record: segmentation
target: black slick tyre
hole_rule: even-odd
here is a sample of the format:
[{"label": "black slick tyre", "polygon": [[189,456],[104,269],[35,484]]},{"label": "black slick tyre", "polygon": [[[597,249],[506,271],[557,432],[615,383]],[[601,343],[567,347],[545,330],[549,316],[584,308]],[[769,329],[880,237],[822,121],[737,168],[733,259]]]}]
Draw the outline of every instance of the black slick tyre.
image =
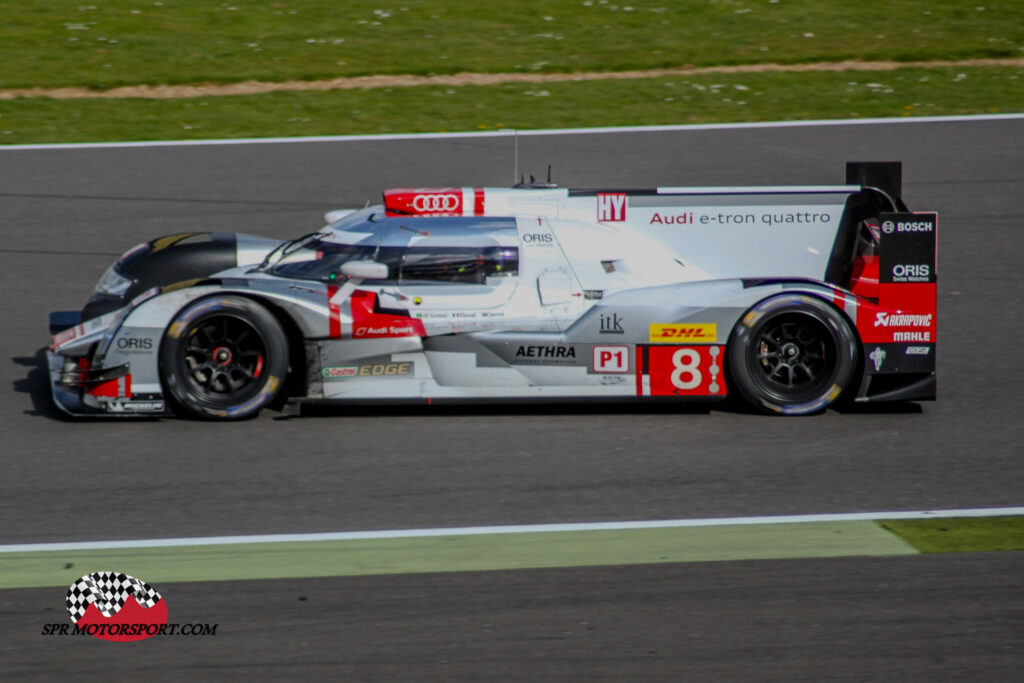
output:
[{"label": "black slick tyre", "polygon": [[268,310],[255,301],[240,296],[218,295],[194,301],[177,313],[164,333],[160,348],[160,378],[169,402],[177,414],[194,418],[230,420],[252,417],[273,400],[283,384],[288,367],[289,354],[287,337],[281,325]]},{"label": "black slick tyre", "polygon": [[749,405],[761,412],[789,415],[804,415],[823,411],[846,393],[856,371],[860,344],[844,315],[821,299],[805,294],[785,294],[762,300],[742,317],[732,332],[728,352],[733,386]]}]

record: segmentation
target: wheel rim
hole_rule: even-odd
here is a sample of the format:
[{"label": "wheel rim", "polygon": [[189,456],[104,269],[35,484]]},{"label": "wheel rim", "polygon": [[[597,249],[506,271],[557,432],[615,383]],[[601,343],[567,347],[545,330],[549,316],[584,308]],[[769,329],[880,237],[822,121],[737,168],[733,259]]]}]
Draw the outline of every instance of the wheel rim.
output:
[{"label": "wheel rim", "polygon": [[764,390],[777,397],[787,400],[801,399],[815,394],[830,383],[835,372],[836,358],[836,344],[833,336],[825,324],[816,318],[802,314],[782,315],[767,321],[757,334],[750,360],[752,374],[755,380]]},{"label": "wheel rim", "polygon": [[219,315],[203,319],[193,326],[187,337],[182,357],[183,375],[189,390],[196,398],[213,403],[233,403],[246,398],[258,390],[267,352],[265,341],[257,328],[242,318],[225,315]]}]

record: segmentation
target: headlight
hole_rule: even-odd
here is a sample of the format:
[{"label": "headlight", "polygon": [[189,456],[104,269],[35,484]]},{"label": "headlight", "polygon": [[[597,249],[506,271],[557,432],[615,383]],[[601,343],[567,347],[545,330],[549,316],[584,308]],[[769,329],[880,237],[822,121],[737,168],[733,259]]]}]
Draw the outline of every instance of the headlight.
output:
[{"label": "headlight", "polygon": [[106,294],[117,296],[123,296],[126,291],[134,284],[134,281],[122,275],[116,271],[116,263],[108,268],[97,284],[94,290],[95,293]]}]

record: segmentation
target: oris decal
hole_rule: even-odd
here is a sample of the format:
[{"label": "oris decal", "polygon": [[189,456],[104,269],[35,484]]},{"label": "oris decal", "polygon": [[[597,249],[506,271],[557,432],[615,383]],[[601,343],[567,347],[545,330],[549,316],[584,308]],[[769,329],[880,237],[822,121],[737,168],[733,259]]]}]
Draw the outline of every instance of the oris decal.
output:
[{"label": "oris decal", "polygon": [[554,239],[552,234],[548,233],[528,233],[522,235],[522,241],[526,244],[545,246],[549,246],[553,245]]},{"label": "oris decal", "polygon": [[153,351],[154,347],[154,342],[152,338],[122,337],[116,341],[115,345],[118,350],[126,354],[139,353],[147,353]]},{"label": "oris decal", "polygon": [[892,278],[893,282],[928,282],[931,276],[931,269],[930,265],[922,264],[897,264],[892,267]]}]

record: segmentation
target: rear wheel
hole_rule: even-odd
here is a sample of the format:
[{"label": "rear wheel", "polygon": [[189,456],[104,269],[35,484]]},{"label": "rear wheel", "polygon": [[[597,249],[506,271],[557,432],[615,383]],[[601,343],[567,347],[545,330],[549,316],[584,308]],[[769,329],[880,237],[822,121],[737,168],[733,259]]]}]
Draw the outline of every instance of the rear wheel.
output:
[{"label": "rear wheel", "polygon": [[843,315],[822,300],[808,295],[795,294],[774,297],[761,302],[744,316],[733,331],[728,350],[734,386],[749,404],[760,411],[792,415],[808,414],[824,410],[846,391],[856,370],[858,349],[857,339]]},{"label": "rear wheel", "polygon": [[243,297],[224,295],[197,300],[179,312],[165,332],[160,349],[160,365],[161,381],[175,411],[189,416],[208,419],[239,419],[254,416],[273,399],[282,385],[288,366],[288,341],[280,323],[261,305]]}]

